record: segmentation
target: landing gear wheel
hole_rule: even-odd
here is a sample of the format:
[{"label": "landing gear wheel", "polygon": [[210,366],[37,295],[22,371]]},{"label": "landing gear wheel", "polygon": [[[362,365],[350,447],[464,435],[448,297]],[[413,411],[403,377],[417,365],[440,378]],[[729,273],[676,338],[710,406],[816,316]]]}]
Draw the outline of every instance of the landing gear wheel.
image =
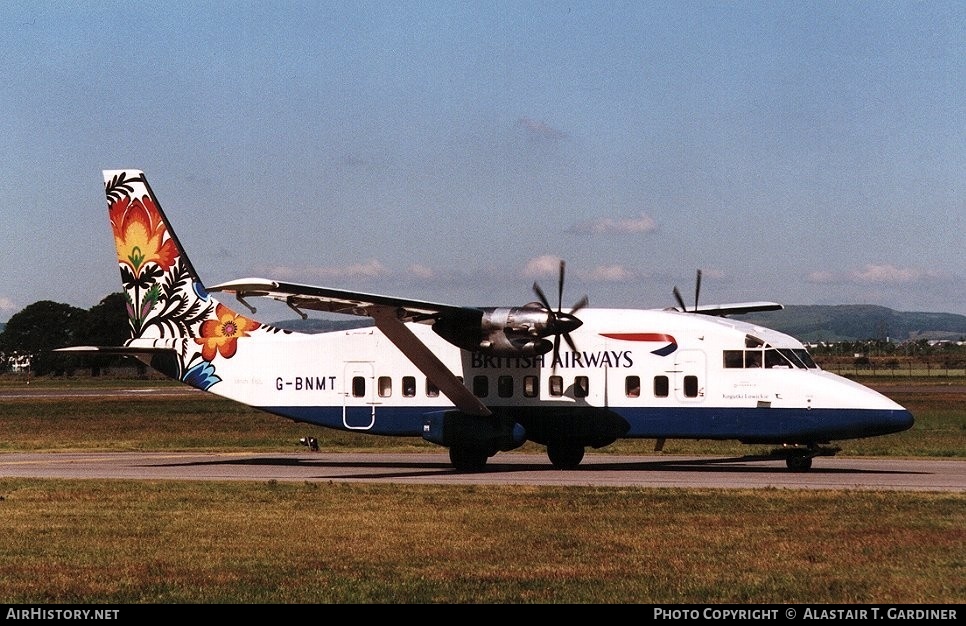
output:
[{"label": "landing gear wheel", "polygon": [[449,449],[450,462],[459,472],[477,472],[482,470],[485,466],[489,455],[482,449],[471,446],[454,446]]},{"label": "landing gear wheel", "polygon": [[789,470],[796,472],[804,472],[809,470],[812,465],[812,456],[797,455],[795,456],[789,456],[786,460],[786,464]]},{"label": "landing gear wheel", "polygon": [[558,469],[574,469],[579,465],[583,458],[585,450],[583,445],[571,443],[551,443],[547,445],[547,453],[552,465]]}]

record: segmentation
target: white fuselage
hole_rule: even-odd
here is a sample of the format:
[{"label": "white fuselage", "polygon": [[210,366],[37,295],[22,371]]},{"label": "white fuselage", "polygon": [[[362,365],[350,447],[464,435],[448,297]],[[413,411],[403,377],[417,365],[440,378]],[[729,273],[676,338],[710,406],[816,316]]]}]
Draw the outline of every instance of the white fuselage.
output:
[{"label": "white fuselage", "polygon": [[[805,354],[804,345],[785,334],[724,318],[662,310],[586,309],[581,312],[582,326],[571,334],[578,351],[563,346],[557,364],[550,353],[534,357],[497,357],[461,350],[436,335],[428,325],[410,323],[410,328],[488,408],[523,424],[530,433],[553,432],[555,419],[571,424],[583,412],[593,421],[604,411],[620,424],[612,426],[615,436],[709,438],[780,442],[824,441],[894,431],[911,418],[903,408],[875,391],[802,362],[776,361],[766,353]],[[219,367],[220,382],[209,387],[212,392],[289,418],[325,426],[389,435],[420,435],[426,415],[453,409],[453,403],[438,391],[404,354],[374,326],[319,334],[279,332],[267,337],[240,338],[238,353]],[[608,430],[600,440],[611,438]]]}]

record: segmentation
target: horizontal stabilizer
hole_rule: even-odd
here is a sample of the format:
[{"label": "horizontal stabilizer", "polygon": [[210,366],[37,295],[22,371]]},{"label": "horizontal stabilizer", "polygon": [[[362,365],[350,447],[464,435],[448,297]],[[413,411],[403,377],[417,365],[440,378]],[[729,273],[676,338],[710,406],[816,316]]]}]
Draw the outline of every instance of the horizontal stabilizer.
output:
[{"label": "horizontal stabilizer", "polygon": [[174,348],[166,347],[155,347],[115,346],[72,346],[53,350],[53,352],[70,353],[76,355],[124,356],[141,356],[175,352]]}]

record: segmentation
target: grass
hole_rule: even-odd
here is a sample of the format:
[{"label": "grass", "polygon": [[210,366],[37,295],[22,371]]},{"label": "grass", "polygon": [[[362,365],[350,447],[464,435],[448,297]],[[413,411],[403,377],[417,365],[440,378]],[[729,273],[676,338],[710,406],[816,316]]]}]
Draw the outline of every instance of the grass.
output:
[{"label": "grass", "polygon": [[[0,478],[0,598],[9,603],[123,604],[386,603],[400,604],[665,603],[912,603],[959,604],[966,595],[966,496],[960,493],[495,486],[425,486],[328,483],[31,480]],[[280,451],[298,449],[299,436],[317,436],[324,450],[440,450],[420,440],[381,438],[315,429],[202,394],[168,399],[149,398],[44,400],[6,399],[0,403],[0,450],[191,450]],[[962,385],[914,387],[905,382],[880,388],[913,411],[917,426],[905,433],[843,444],[842,455],[963,457],[966,403]],[[665,449],[674,454],[747,454],[755,448],[731,443],[669,441]],[[614,454],[651,452],[653,441],[622,441],[601,451]]]},{"label": "grass", "polygon": [[4,564],[0,595],[11,603],[943,603],[960,603],[966,591],[962,574],[966,516],[961,494],[649,489],[540,487],[367,485],[336,483],[209,483],[24,480],[0,480],[3,534],[0,538],[0,559]]}]

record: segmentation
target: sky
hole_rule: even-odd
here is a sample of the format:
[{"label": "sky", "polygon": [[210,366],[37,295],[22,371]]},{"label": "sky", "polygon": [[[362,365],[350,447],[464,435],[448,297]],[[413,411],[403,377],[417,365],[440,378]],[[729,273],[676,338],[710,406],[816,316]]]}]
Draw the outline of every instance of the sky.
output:
[{"label": "sky", "polygon": [[[702,269],[700,304],[769,300],[787,305],[876,304],[899,310],[966,314],[966,2],[707,2],[345,1],[176,2],[0,0],[0,323],[36,301],[50,300],[88,309],[121,287],[103,190],[102,169],[142,169],[205,284],[253,276],[458,305],[515,307],[534,300],[534,281],[565,311],[585,295],[594,307],[660,308],[675,305],[674,286],[692,302],[697,269]],[[284,305],[257,303],[263,322],[294,318]],[[559,260],[566,261],[564,294],[557,302]]]}]

